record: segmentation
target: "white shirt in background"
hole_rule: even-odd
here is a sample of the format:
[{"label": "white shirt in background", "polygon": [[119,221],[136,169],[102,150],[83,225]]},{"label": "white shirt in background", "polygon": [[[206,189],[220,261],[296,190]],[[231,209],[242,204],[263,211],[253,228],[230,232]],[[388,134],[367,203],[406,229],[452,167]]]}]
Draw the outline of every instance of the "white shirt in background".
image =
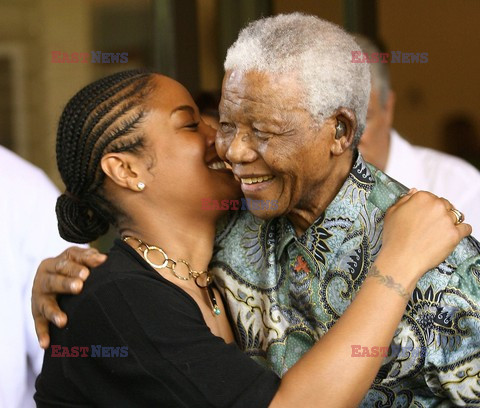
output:
[{"label": "white shirt in background", "polygon": [[410,188],[429,191],[439,196],[447,199],[459,210],[465,215],[466,222],[472,225],[474,237],[480,238],[480,172],[472,165],[460,158],[427,148],[412,145],[400,136],[393,128],[391,132],[390,147],[385,173]]},{"label": "white shirt in background", "polygon": [[0,408],[27,408],[35,406],[33,399],[35,377],[40,373],[43,357],[43,350],[39,347],[34,327],[30,304],[32,283],[39,263],[45,258],[58,255],[71,244],[61,239],[58,232],[55,211],[55,204],[59,193],[53,184],[42,171],[0,145],[0,326]]}]

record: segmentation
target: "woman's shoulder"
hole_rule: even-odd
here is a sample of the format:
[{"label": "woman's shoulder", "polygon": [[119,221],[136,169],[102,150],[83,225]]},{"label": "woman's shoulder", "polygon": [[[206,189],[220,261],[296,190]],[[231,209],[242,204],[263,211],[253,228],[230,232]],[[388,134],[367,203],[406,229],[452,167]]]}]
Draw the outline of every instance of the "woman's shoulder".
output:
[{"label": "woman's shoulder", "polygon": [[97,291],[100,286],[124,279],[148,279],[157,280],[158,274],[144,260],[134,249],[120,239],[115,239],[113,245],[107,253],[107,260],[102,264],[97,267],[92,269],[89,277],[85,282],[83,293],[88,294]]},{"label": "woman's shoulder", "polygon": [[107,254],[107,260],[101,265],[92,269],[89,277],[85,282],[82,292],[78,295],[61,296],[60,301],[60,306],[68,315],[81,314],[85,303],[96,304],[98,308],[104,308],[107,301],[111,304],[122,302],[137,304],[139,298],[155,298],[156,303],[159,298],[162,303],[177,302],[179,299],[183,308],[191,307],[189,297],[185,298],[183,291],[176,286],[159,275],[134,249],[124,242],[117,239]]}]

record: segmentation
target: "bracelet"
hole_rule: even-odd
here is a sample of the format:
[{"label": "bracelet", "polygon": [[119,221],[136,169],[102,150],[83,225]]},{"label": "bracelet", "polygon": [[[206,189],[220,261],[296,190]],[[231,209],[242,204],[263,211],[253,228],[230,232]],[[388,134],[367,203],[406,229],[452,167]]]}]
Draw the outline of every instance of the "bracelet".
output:
[{"label": "bracelet", "polygon": [[393,277],[386,275],[382,275],[376,265],[372,265],[367,275],[369,277],[377,278],[379,282],[387,287],[392,289],[396,291],[398,295],[402,297],[408,301],[411,295],[407,291],[402,285],[394,281]]}]

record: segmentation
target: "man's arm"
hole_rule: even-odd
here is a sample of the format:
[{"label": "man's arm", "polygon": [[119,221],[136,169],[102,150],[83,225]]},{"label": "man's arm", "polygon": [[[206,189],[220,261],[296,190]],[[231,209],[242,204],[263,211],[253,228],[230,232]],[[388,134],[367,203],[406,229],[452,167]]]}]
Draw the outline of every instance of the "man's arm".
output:
[{"label": "man's arm", "polygon": [[[411,261],[416,267],[421,264],[426,266],[421,270],[427,271],[439,263],[452,251],[461,239],[471,233],[471,227],[467,224],[453,225],[452,214],[448,209],[452,206],[447,200],[441,199],[428,192],[418,192],[413,188],[409,194],[399,200],[388,212],[391,216],[386,218],[383,234],[383,245],[382,252],[394,261],[398,258]],[[105,261],[106,257],[93,249],[82,250],[73,246],[57,257],[44,260],[39,266],[32,290],[32,311],[35,321],[35,328],[42,348],[47,348],[49,344],[48,321],[55,323],[59,327],[63,327],[67,321],[67,317],[60,309],[56,301],[56,295],[61,293],[76,294],[82,290],[84,280],[88,277],[89,272],[88,268],[96,267]],[[387,223],[389,217],[392,221]]]}]

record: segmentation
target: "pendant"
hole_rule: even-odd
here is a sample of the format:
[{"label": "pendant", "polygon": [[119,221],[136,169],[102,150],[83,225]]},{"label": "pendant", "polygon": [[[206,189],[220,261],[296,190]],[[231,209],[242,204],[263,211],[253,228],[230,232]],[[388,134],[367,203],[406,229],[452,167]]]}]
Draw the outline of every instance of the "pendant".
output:
[{"label": "pendant", "polygon": [[219,308],[216,300],[215,295],[212,288],[208,284],[207,289],[206,287],[212,306],[213,314],[217,316],[221,314],[221,312],[220,308]]},{"label": "pendant", "polygon": [[211,276],[207,274],[207,278],[205,286],[200,285],[197,280],[198,278],[199,277],[195,278],[195,284],[199,287],[206,290],[212,307],[212,311],[215,316],[221,315],[221,311],[217,303],[216,297],[214,292],[210,285],[213,281],[212,277]]}]

